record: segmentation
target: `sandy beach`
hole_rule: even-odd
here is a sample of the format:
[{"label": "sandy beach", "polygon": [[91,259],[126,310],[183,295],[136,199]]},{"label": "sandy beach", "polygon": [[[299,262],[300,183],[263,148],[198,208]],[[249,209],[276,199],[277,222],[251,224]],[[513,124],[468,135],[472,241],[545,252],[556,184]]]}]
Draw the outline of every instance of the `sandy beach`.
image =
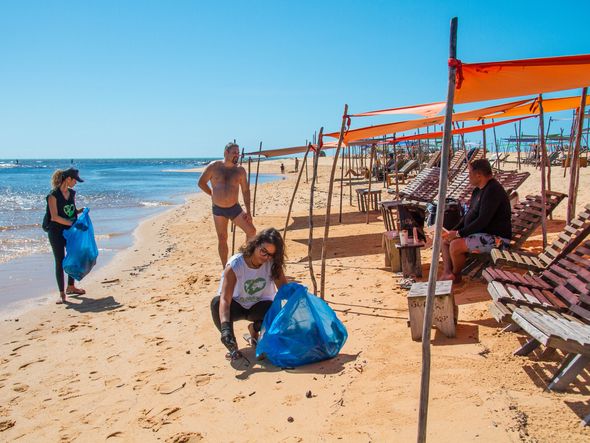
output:
[{"label": "sandy beach", "polygon": [[[410,339],[406,290],[398,288],[400,277],[385,267],[381,241],[384,226],[379,214],[371,212],[369,225],[349,200],[348,186],[344,188],[342,224],[338,222],[340,182],[335,183],[327,265],[326,298],[348,329],[349,338],[338,358],[286,371],[255,360],[254,353],[241,338],[248,323],[239,321],[235,330],[243,351],[254,364],[244,371],[235,370],[224,358],[225,350],[210,317],[209,303],[217,288],[221,269],[208,196],[198,192],[185,203],[142,223],[135,233],[135,244],[82,282],[88,294],[71,300],[69,306],[45,305],[0,323],[0,441],[77,441],[81,442],[314,441],[415,441],[417,432],[421,355],[421,344]],[[527,336],[505,332],[488,311],[490,298],[483,282],[473,281],[454,292],[460,311],[456,338],[450,339],[433,329],[430,403],[428,427],[429,441],[528,442],[589,441],[590,430],[580,426],[580,418],[590,413],[587,374],[563,393],[545,391],[547,381],[563,357],[559,353],[541,349],[526,358],[511,355]],[[287,278],[311,287],[307,259],[309,185],[303,176],[287,232]],[[295,180],[294,159],[283,160],[287,171],[282,180],[258,186],[255,223],[258,229],[269,227],[283,228]],[[313,259],[318,279],[331,158],[321,158],[315,204]],[[548,224],[550,242],[565,225],[566,200],[559,205]],[[518,189],[521,196],[540,193],[540,172],[528,166],[531,177]],[[582,167],[577,209],[589,202],[590,170]],[[568,193],[562,168],[553,167],[552,189]],[[261,163],[261,173],[279,173],[279,160]],[[533,251],[542,249],[540,229],[526,244]],[[425,277],[431,261],[431,249],[422,250]],[[243,234],[237,232],[237,243],[243,241]]]}]

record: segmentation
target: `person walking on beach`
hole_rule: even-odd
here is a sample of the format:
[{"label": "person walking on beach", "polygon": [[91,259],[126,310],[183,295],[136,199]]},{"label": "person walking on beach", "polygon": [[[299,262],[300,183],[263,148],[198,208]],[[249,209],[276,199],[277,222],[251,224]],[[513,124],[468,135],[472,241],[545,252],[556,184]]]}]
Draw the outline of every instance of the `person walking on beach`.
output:
[{"label": "person walking on beach", "polygon": [[249,339],[251,345],[256,345],[264,316],[270,307],[275,296],[277,289],[287,283],[284,271],[285,250],[283,240],[279,232],[274,227],[262,231],[240,248],[239,253],[231,257],[221,277],[218,293],[212,300],[210,305],[213,322],[221,334],[221,341],[229,351],[225,358],[234,359],[240,356],[233,326],[235,321],[244,319],[251,322],[248,327],[249,334],[244,337]]},{"label": "person walking on beach", "polygon": [[[218,253],[224,268],[228,257],[228,247],[227,243],[228,235],[228,221],[232,221],[243,230],[246,235],[246,240],[251,239],[256,233],[256,229],[253,224],[250,208],[250,194],[246,171],[243,167],[238,165],[240,153],[239,146],[234,143],[228,143],[224,149],[224,161],[214,161],[205,168],[198,182],[199,187],[212,198],[212,210],[218,241]],[[239,187],[242,191],[243,200],[246,207],[244,212],[238,201]],[[208,182],[212,182],[209,188]]]},{"label": "person walking on beach", "polygon": [[75,287],[74,279],[68,276],[67,286],[64,291],[64,273],[62,264],[65,254],[66,241],[63,235],[63,231],[70,228],[77,221],[77,215],[83,211],[83,208],[76,209],[75,198],[76,193],[73,188],[77,182],[83,182],[79,175],[79,171],[73,167],[65,170],[56,170],[53,174],[51,179],[52,191],[47,195],[46,200],[47,204],[45,217],[43,221],[43,229],[47,231],[49,240],[53,253],[55,261],[55,274],[60,296],[57,303],[61,304],[66,302],[66,295],[81,295],[86,294],[84,290]]}]

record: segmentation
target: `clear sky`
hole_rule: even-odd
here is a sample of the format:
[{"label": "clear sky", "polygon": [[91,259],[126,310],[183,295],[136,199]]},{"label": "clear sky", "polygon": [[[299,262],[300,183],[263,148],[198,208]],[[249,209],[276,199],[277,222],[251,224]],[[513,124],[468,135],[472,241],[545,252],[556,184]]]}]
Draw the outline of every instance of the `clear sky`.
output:
[{"label": "clear sky", "polygon": [[[104,0],[98,1],[0,0],[0,158],[184,157],[219,156],[226,142],[235,139],[247,149],[256,149],[261,140],[266,148],[303,144],[321,126],[338,131],[344,103],[354,112],[445,100],[446,91],[450,17],[459,16],[458,57],[467,62],[582,54],[590,53],[587,1],[367,1],[270,1]],[[364,119],[354,125],[383,122]]]}]

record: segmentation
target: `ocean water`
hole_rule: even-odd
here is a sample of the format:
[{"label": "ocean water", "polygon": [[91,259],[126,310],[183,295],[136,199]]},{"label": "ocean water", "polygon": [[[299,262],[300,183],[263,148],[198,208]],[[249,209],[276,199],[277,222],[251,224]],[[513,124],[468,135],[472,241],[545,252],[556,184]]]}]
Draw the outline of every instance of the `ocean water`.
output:
[{"label": "ocean water", "polygon": [[[55,289],[53,273],[53,259],[46,233],[41,228],[41,222],[45,212],[46,204],[45,198],[50,190],[50,179],[54,170],[76,167],[85,181],[75,186],[77,208],[88,207],[95,230],[96,239],[100,251],[99,264],[103,264],[118,251],[130,246],[134,240],[132,234],[140,221],[174,205],[181,204],[187,195],[199,191],[196,185],[201,173],[181,171],[203,166],[213,159],[207,158],[188,159],[119,159],[45,160],[0,160],[0,307],[20,299],[42,295]],[[259,184],[275,178],[260,175]]]}]

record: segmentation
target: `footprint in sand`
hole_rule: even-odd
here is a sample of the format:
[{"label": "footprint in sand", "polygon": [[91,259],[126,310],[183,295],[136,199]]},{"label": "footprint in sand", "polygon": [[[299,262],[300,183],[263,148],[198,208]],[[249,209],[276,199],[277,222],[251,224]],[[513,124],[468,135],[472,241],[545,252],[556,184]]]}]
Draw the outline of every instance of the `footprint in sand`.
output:
[{"label": "footprint in sand", "polygon": [[0,432],[2,432],[13,427],[15,425],[15,421],[13,420],[4,420],[0,421]]},{"label": "footprint in sand", "polygon": [[13,390],[17,392],[24,392],[28,390],[29,388],[29,386],[25,384],[21,383],[15,383],[13,386]]},{"label": "footprint in sand", "polygon": [[204,438],[202,434],[197,432],[198,433],[192,432],[181,432],[176,434],[175,434],[164,441],[167,443],[194,443],[202,441]]},{"label": "footprint in sand", "polygon": [[31,364],[44,362],[46,360],[43,358],[41,358],[34,361],[26,363],[22,365],[18,368],[19,370],[24,369],[31,365]]},{"label": "footprint in sand", "polygon": [[153,414],[153,409],[147,410],[142,410],[140,417],[138,418],[138,422],[141,427],[145,429],[150,429],[155,432],[159,431],[161,427],[172,422],[172,421],[177,419],[178,413],[180,411],[180,407],[168,407],[170,408],[165,408],[159,412]]},{"label": "footprint in sand", "polygon": [[205,373],[203,374],[198,374],[194,376],[194,382],[196,386],[204,386],[210,383],[212,374],[209,374]]}]

